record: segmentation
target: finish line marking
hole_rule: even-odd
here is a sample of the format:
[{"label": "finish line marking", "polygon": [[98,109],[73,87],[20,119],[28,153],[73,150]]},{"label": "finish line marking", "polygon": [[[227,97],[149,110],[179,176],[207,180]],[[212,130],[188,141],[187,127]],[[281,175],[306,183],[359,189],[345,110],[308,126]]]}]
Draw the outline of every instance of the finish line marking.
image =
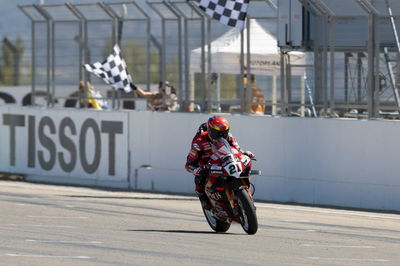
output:
[{"label": "finish line marking", "polygon": [[28,257],[45,258],[62,258],[79,259],[89,259],[92,257],[86,256],[66,256],[48,255],[30,254],[6,254],[6,256],[17,257]]}]

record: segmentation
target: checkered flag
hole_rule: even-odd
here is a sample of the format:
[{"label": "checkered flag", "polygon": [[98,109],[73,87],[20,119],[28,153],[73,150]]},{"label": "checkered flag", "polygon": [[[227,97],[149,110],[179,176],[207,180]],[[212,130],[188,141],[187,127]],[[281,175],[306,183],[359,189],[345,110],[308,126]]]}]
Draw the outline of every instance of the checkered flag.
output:
[{"label": "checkered flag", "polygon": [[113,49],[115,51],[108,56],[106,60],[103,63],[97,62],[93,64],[85,64],[84,66],[86,70],[93,73],[97,76],[101,78],[108,84],[109,84],[116,89],[124,89],[125,92],[130,92],[132,89],[130,85],[132,79],[128,72],[127,67],[125,60],[121,56],[121,52],[119,46],[115,45]]},{"label": "checkered flag", "polygon": [[245,25],[245,19],[247,15],[248,6],[249,4],[249,0],[193,0],[206,14],[222,23],[222,24],[238,28],[243,29]]}]

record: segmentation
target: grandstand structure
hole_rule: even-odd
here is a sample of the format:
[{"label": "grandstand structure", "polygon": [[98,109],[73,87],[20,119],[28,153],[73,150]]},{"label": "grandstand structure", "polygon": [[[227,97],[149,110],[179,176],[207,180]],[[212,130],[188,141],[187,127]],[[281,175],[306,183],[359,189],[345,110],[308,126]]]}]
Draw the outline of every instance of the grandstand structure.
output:
[{"label": "grandstand structure", "polygon": [[[246,83],[244,77],[254,76],[265,97],[265,115],[332,117],[383,118],[400,118],[399,76],[398,65],[400,50],[398,34],[399,29],[400,3],[394,0],[257,0],[250,3],[246,28],[234,36],[240,43],[239,49],[232,54],[233,63],[239,65],[237,73],[218,73],[212,65],[213,50],[212,43],[231,29],[209,18],[189,1],[171,0],[167,1],[135,1],[104,3],[43,5],[24,5],[18,7],[32,22],[31,36],[32,104],[36,104],[37,98],[44,97],[47,107],[68,102],[68,99],[85,100],[85,94],[73,94],[81,80],[89,81],[107,95],[113,109],[134,107],[126,102],[137,100],[135,96],[112,90],[101,81],[93,77],[82,68],[83,64],[104,60],[114,43],[120,45],[134,83],[151,91],[160,80],[175,83],[180,111],[229,112],[251,113],[251,105],[256,103],[252,97],[250,83]],[[260,24],[265,31],[275,37],[279,55],[279,73],[267,68],[260,74],[252,65],[259,57],[254,46],[263,36],[252,35],[251,28],[254,23]],[[191,51],[200,50],[199,72],[192,72],[190,66]],[[304,60],[296,61],[293,51],[304,53]],[[267,59],[258,64],[266,66],[271,60]]]}]

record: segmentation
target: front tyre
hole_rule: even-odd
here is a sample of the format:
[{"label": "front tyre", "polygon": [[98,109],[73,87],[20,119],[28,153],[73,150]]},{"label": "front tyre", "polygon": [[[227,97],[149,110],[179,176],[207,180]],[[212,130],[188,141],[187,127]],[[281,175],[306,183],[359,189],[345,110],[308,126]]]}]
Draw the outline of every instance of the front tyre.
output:
[{"label": "front tyre", "polygon": [[212,229],[214,231],[218,233],[222,233],[227,231],[230,227],[231,224],[228,222],[224,222],[217,219],[213,215],[211,210],[209,210],[202,208],[203,210],[203,212],[208,223]]},{"label": "front tyre", "polygon": [[235,192],[237,199],[239,207],[240,218],[241,224],[242,227],[245,232],[251,235],[256,233],[258,229],[258,223],[256,213],[256,209],[253,202],[250,198],[246,190],[244,189],[240,189]]}]

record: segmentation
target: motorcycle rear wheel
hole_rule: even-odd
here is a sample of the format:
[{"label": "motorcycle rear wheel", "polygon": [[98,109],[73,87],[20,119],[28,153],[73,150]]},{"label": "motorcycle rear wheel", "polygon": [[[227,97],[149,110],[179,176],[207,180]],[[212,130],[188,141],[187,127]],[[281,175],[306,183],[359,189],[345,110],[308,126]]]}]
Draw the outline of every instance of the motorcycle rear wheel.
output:
[{"label": "motorcycle rear wheel", "polygon": [[256,209],[253,202],[250,198],[246,190],[244,189],[243,189],[235,191],[236,194],[239,207],[241,225],[243,229],[246,233],[251,235],[256,233],[258,229],[258,223],[256,213]]},{"label": "motorcycle rear wheel", "polygon": [[228,222],[224,222],[217,219],[213,215],[211,210],[207,210],[203,208],[203,212],[208,223],[212,230],[218,233],[222,233],[225,232],[229,229],[231,224]]}]

